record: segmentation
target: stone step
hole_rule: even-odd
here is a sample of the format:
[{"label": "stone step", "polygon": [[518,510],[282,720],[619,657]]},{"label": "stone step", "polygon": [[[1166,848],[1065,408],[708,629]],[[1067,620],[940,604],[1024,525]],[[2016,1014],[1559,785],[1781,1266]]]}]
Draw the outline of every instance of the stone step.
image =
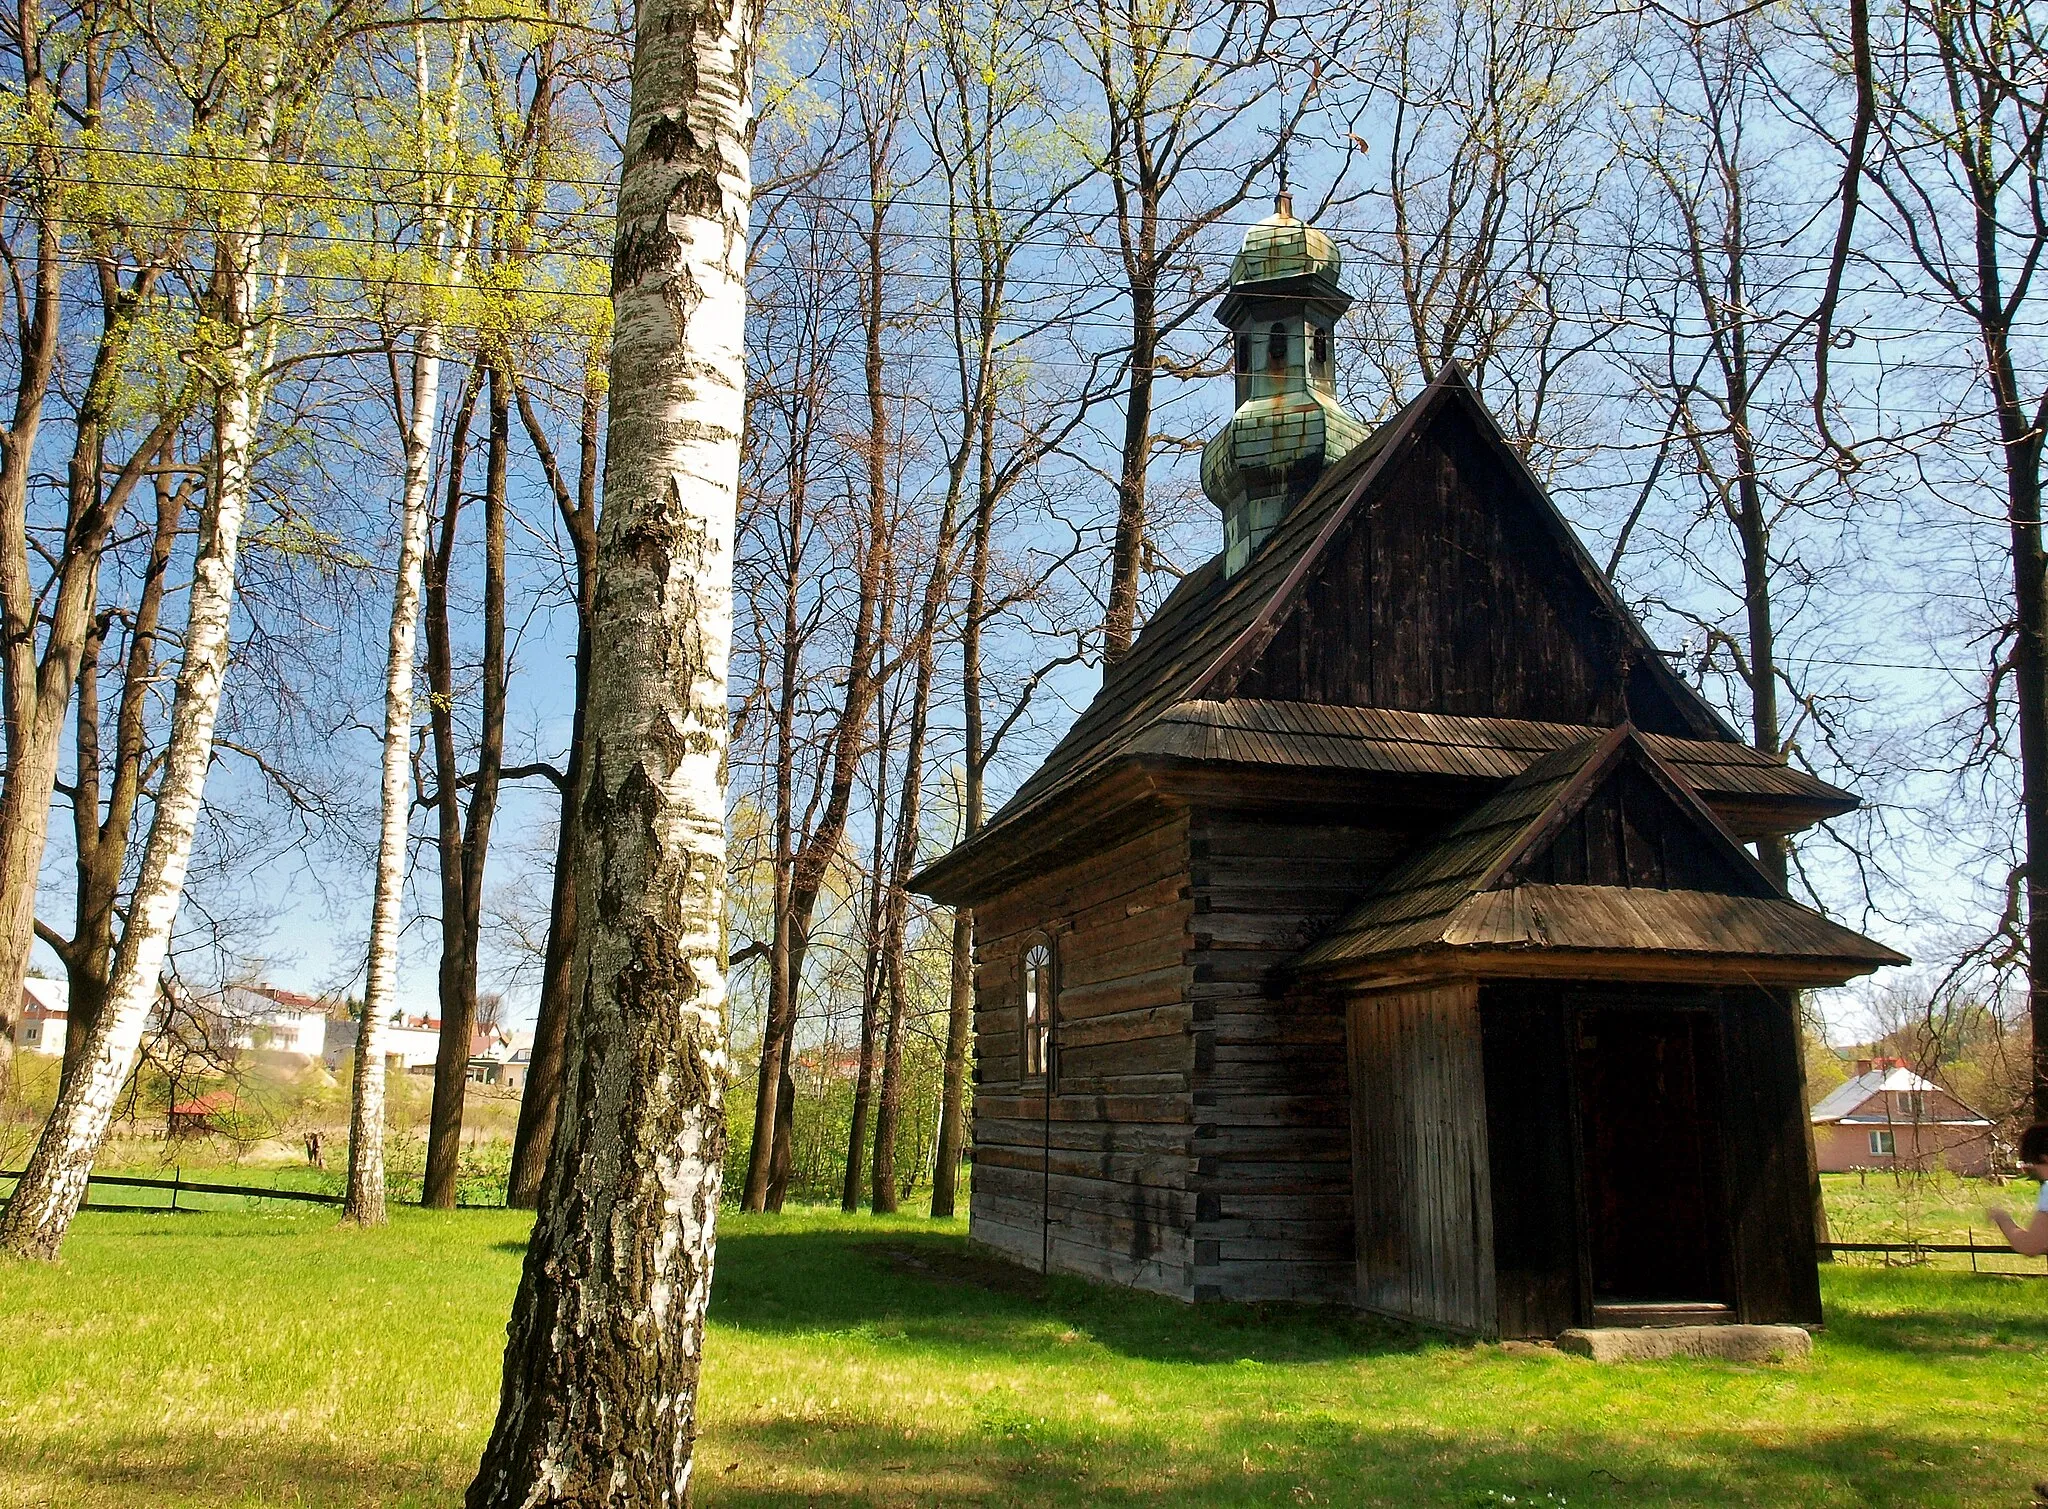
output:
[{"label": "stone step", "polygon": [[1576,1328],[1564,1331],[1557,1339],[1558,1350],[1602,1362],[1649,1361],[1686,1358],[1753,1363],[1799,1361],[1811,1356],[1812,1340],[1807,1330],[1791,1325],[1719,1324],[1638,1328]]}]

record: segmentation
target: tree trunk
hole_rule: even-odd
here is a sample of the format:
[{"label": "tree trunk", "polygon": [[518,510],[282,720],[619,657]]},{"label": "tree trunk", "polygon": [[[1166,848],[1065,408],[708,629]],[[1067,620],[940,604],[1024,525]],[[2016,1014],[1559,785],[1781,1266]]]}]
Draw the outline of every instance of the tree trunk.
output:
[{"label": "tree trunk", "polygon": [[157,513],[145,575],[130,633],[117,712],[112,780],[102,805],[96,653],[82,663],[76,725],[78,753],[74,805],[75,874],[74,931],[64,955],[70,988],[67,1031],[59,1093],[82,1070],[86,1042],[104,1010],[114,965],[116,911],[142,779],[148,700],[156,672],[155,649],[170,560],[189,495],[190,484],[159,477],[156,484]]},{"label": "tree trunk", "polygon": [[[199,817],[228,656],[238,541],[249,496],[251,463],[261,406],[250,280],[261,231],[253,214],[247,230],[224,237],[216,276],[218,325],[234,341],[218,353],[213,472],[200,521],[181,667],[174,696],[169,735],[146,845],[105,1010],[88,1036],[82,1071],[62,1090],[0,1224],[0,1253],[53,1260],[86,1191],[88,1176],[155,1003]],[[273,118],[265,114],[252,134],[251,156],[259,160],[270,151]]]},{"label": "tree trunk", "polygon": [[508,1177],[507,1204],[514,1208],[536,1208],[557,1122],[573,1004],[573,962],[578,920],[574,873],[581,842],[581,796],[585,767],[585,728],[592,651],[591,628],[595,573],[598,462],[601,414],[595,384],[586,387],[579,431],[579,477],[573,498],[563,481],[536,415],[522,391],[518,398],[522,423],[538,451],[572,543],[576,564],[577,645],[574,666],[574,704],[569,749],[563,777],[550,911],[533,1045]]},{"label": "tree trunk", "polygon": [[888,1004],[876,1116],[870,1192],[872,1210],[878,1214],[895,1213],[899,1204],[895,1144],[901,1109],[901,1061],[906,1003],[903,977],[908,905],[907,881],[915,869],[920,837],[922,772],[934,659],[932,644],[951,549],[950,530],[942,530],[917,642],[914,689],[897,810],[895,850],[887,878],[880,970]]},{"label": "tree trunk", "polygon": [[954,914],[950,954],[949,995],[940,1120],[934,1162],[931,1214],[934,1219],[951,1218],[955,1212],[958,1172],[965,1141],[965,1071],[973,1008],[973,914],[963,908]]},{"label": "tree trunk", "polygon": [[903,772],[896,814],[895,846],[884,913],[882,961],[889,1005],[884,1044],[871,1183],[871,1205],[876,1214],[896,1212],[899,1200],[895,1145],[901,1110],[901,1066],[906,1004],[903,978],[910,876],[915,872],[921,843],[922,785],[939,625],[953,584],[960,503],[975,435],[970,427],[950,460],[949,483],[934,539],[933,554],[910,652],[914,679]]},{"label": "tree trunk", "polygon": [[[42,190],[30,192],[36,247],[20,330],[13,409],[6,428],[0,431],[0,691],[4,696],[6,770],[0,777],[0,1094],[9,1089],[15,1029],[34,932],[35,895],[45,841],[59,730],[45,727],[35,651],[37,598],[30,576],[27,513],[29,480],[46,397],[55,372],[62,324],[62,227],[52,201],[59,166],[46,146],[29,155]],[[51,130],[54,105],[41,57],[40,7],[35,0],[23,0],[16,12],[15,39],[22,65],[20,88],[24,112],[34,131]]]},{"label": "tree trunk", "polygon": [[[867,942],[863,970],[859,1045],[841,1192],[841,1212],[851,1214],[858,1210],[864,1181],[885,978],[883,965],[886,909],[889,890],[889,854],[887,844],[887,802],[874,802],[874,831],[869,863]],[[876,769],[875,790],[886,791],[891,747],[889,721],[885,713]]]},{"label": "tree trunk", "polygon": [[865,257],[861,294],[868,429],[865,439],[868,524],[848,667],[847,693],[833,738],[830,784],[824,813],[791,858],[787,920],[776,924],[785,966],[771,979],[770,1006],[764,1031],[743,1205],[749,1211],[779,1211],[784,1203],[791,1163],[794,1087],[791,1064],[803,965],[815,906],[845,832],[857,770],[863,754],[867,722],[879,687],[875,664],[886,651],[892,570],[889,527],[891,435],[883,338],[886,327],[887,217],[893,201],[889,177],[895,116],[890,114],[866,133],[869,218],[860,231]]},{"label": "tree trunk", "polygon": [[793,941],[793,893],[796,821],[794,792],[795,716],[801,693],[801,611],[799,597],[804,554],[802,544],[808,491],[800,482],[790,490],[790,541],[784,561],[779,679],[776,702],[775,805],[773,817],[772,907],[768,989],[755,1100],[755,1121],[743,1191],[749,1210],[767,1209],[776,1115],[780,1106],[783,1051],[792,1020],[791,956]]},{"label": "tree trunk", "polygon": [[[983,403],[979,439],[979,487],[969,547],[968,592],[962,625],[961,680],[963,722],[962,843],[976,836],[984,822],[986,758],[982,698],[981,641],[997,490],[993,458],[994,410]],[[937,1220],[954,1215],[959,1166],[966,1143],[967,1060],[971,1041],[974,998],[972,912],[963,908],[955,914],[951,949],[948,1020],[939,1133],[935,1161],[931,1215]]]},{"label": "tree trunk", "polygon": [[578,857],[577,1018],[557,1135],[509,1329],[499,1416],[467,1500],[470,1509],[609,1504],[661,1509],[688,1501],[705,1308],[709,1299],[723,1151],[726,687],[731,625],[731,565],[745,391],[743,336],[753,9],[648,0],[639,10],[613,265],[612,408],[593,641],[584,845]]},{"label": "tree trunk", "polygon": [[[502,767],[506,687],[505,642],[505,512],[511,402],[506,379],[494,361],[489,373],[489,430],[485,510],[484,631],[479,749],[465,818],[456,794],[460,783],[453,737],[452,647],[447,642],[446,580],[455,541],[457,481],[451,481],[446,524],[435,567],[440,580],[440,653],[448,691],[435,696],[433,714],[438,771],[443,905],[440,998],[442,1010],[422,1205],[444,1209],[455,1208],[468,1062],[476,1025],[483,880]],[[450,479],[459,477],[451,456]]]},{"label": "tree trunk", "polygon": [[1117,498],[1117,520],[1112,549],[1111,582],[1104,627],[1104,658],[1112,666],[1127,654],[1135,637],[1147,516],[1147,472],[1151,441],[1151,420],[1158,336],[1155,288],[1147,281],[1135,281],[1129,291],[1132,303],[1132,343]]},{"label": "tree trunk", "polygon": [[386,1220],[383,1028],[395,1008],[398,947],[412,790],[410,762],[415,672],[415,643],[428,524],[428,489],[439,399],[442,329],[436,320],[419,329],[415,344],[404,445],[404,477],[400,508],[401,534],[388,636],[380,800],[381,819],[362,1022],[356,1045],[344,1220],[373,1226]]},{"label": "tree trunk", "polygon": [[[466,926],[462,778],[454,722],[455,685],[448,587],[464,504],[471,430],[482,367],[474,365],[460,390],[451,427],[438,541],[423,565],[423,585],[429,720],[435,787],[433,804],[439,877],[441,947],[437,977],[437,997],[440,1013],[427,1157],[420,1203],[429,1208],[453,1209],[461,1122],[462,1083],[447,1084],[450,1054],[459,1053],[465,1074],[474,1013],[474,965]],[[459,1048],[450,1024],[460,1022]]]},{"label": "tree trunk", "polygon": [[[2048,397],[2030,415],[2022,401],[2008,331],[1988,323],[1983,328],[1983,340],[1992,381],[2005,459],[2016,630],[2012,658],[2020,752],[2032,1062],[2031,1091],[2035,1121],[2048,1121],[2048,552],[2044,552],[2040,468],[2043,451],[2042,424],[2048,421]],[[1996,289],[1995,279],[1986,277],[1987,293]]]},{"label": "tree trunk", "polygon": [[410,765],[417,631],[430,513],[428,494],[439,405],[446,316],[437,302],[445,286],[460,283],[467,254],[467,213],[460,229],[453,211],[455,178],[433,181],[440,134],[452,129],[466,66],[467,21],[462,21],[451,39],[448,86],[437,92],[430,77],[429,55],[423,31],[415,25],[413,51],[418,158],[423,184],[435,184],[421,199],[422,248],[447,280],[418,285],[424,310],[415,328],[409,392],[392,394],[403,425],[403,482],[400,501],[400,542],[388,639],[380,801],[381,821],[366,970],[366,988],[352,1084],[349,1165],[343,1220],[371,1226],[386,1221],[383,1031],[396,1007],[397,961],[412,794]]}]

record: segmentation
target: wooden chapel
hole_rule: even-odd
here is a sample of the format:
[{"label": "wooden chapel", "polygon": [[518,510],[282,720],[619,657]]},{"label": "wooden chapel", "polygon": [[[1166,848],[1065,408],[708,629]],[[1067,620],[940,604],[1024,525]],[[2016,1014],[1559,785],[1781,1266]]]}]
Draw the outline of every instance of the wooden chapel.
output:
[{"label": "wooden chapel", "polygon": [[1819,1320],[1811,1171],[1794,994],[1904,960],[1785,896],[1743,846],[1851,810],[1856,798],[1751,748],[1668,666],[1455,367],[1370,433],[1336,402],[1331,343],[1347,301],[1336,247],[1283,200],[1246,238],[1218,314],[1234,335],[1237,411],[1204,452],[1203,486],[1223,514],[1223,550],[1181,582],[1046,761],[976,836],[923,871],[918,889],[976,916],[972,1239],[1018,1261],[1181,1297],[1335,1301],[1487,1337],[1545,1337],[1572,1325]]}]

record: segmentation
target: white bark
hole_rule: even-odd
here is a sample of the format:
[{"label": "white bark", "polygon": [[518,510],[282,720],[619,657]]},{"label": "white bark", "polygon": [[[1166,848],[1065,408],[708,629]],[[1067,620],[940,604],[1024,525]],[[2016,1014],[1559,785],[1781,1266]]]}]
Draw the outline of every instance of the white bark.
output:
[{"label": "white bark", "polygon": [[[199,817],[228,659],[238,543],[249,497],[251,461],[262,409],[261,357],[249,281],[261,246],[260,219],[251,216],[241,231],[222,237],[221,272],[227,287],[220,314],[234,340],[217,355],[214,467],[201,517],[183,653],[157,798],[104,1012],[89,1037],[80,1070],[61,1093],[0,1224],[0,1253],[53,1260],[85,1195],[90,1171],[136,1057],[160,984]],[[268,150],[268,120],[255,136]]]},{"label": "white bark", "polygon": [[750,193],[747,147],[754,9],[699,0],[641,0],[613,264],[615,334],[588,711],[590,755],[577,883],[576,1016],[558,1129],[510,1328],[499,1417],[467,1501],[471,1509],[547,1505],[681,1506],[688,1498],[704,1311],[709,1297],[725,1130],[724,791],[732,549],[743,406],[744,252]]},{"label": "white bark", "polygon": [[397,956],[411,797],[410,745],[413,722],[416,629],[428,524],[427,498],[432,446],[438,412],[442,335],[438,321],[422,328],[413,365],[410,420],[405,433],[400,549],[389,629],[381,790],[381,823],[362,1024],[357,1040],[351,1106],[349,1167],[344,1220],[380,1225],[386,1218],[383,1027],[396,999]]},{"label": "white bark", "polygon": [[[381,821],[362,1022],[357,1041],[351,1099],[349,1166],[343,1219],[360,1224],[382,1224],[386,1219],[383,1027],[396,1002],[398,945],[411,800],[410,762],[420,589],[429,523],[428,493],[439,404],[445,328],[442,313],[432,302],[438,290],[429,289],[423,319],[416,332],[403,450],[400,547],[389,630],[381,782]],[[466,254],[467,222],[458,231],[449,214],[455,179],[447,178],[438,195],[429,243],[438,260],[447,259],[449,284],[461,281]],[[416,29],[415,56],[422,157],[435,150],[430,121],[433,109],[424,36]],[[458,28],[451,54],[456,59],[445,107],[451,123],[459,106],[466,28]]]}]

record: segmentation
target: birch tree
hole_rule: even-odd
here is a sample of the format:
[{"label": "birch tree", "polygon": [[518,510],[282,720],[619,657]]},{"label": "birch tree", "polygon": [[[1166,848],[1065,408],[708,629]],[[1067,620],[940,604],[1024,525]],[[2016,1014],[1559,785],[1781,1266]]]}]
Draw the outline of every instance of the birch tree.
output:
[{"label": "birch tree", "polygon": [[191,857],[227,667],[238,545],[249,499],[257,436],[278,329],[264,320],[266,259],[279,133],[306,105],[356,14],[352,4],[317,12],[230,17],[200,33],[199,70],[220,81],[219,110],[200,137],[231,177],[217,192],[222,215],[194,366],[213,398],[212,448],[168,739],[145,846],[104,1010],[90,1031],[80,1066],[63,1088],[0,1223],[0,1253],[54,1260],[87,1188],[87,1179],[161,988],[160,980]]},{"label": "birch tree", "polygon": [[750,74],[757,17],[752,6],[645,0],[636,16],[632,103],[624,147],[614,252],[611,405],[595,601],[584,844],[578,856],[577,1020],[554,1147],[510,1325],[499,1414],[467,1501],[471,1509],[600,1504],[682,1506],[689,1497],[703,1328],[710,1290],[725,1134],[725,762],[732,550],[744,405],[745,246],[749,207]]},{"label": "birch tree", "polygon": [[421,296],[418,323],[412,328],[409,384],[392,396],[403,439],[399,553],[396,565],[386,667],[380,801],[381,818],[362,1019],[355,1054],[344,1218],[352,1223],[381,1224],[385,1219],[383,1028],[395,1005],[397,958],[411,802],[411,754],[417,622],[429,522],[429,488],[437,427],[447,316],[444,290],[462,281],[473,215],[456,201],[461,174],[447,163],[462,110],[469,27],[458,22],[448,48],[448,79],[435,83],[426,23],[416,16],[412,27],[415,147],[422,168],[421,257],[399,262],[415,274]]}]

